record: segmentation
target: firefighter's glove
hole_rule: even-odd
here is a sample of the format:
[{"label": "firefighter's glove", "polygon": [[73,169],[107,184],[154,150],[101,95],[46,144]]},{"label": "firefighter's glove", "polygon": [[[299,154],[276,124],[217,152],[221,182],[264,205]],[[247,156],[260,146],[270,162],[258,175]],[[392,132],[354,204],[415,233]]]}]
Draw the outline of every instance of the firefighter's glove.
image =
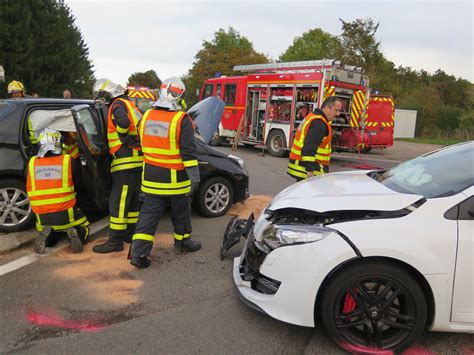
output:
[{"label": "firefighter's glove", "polygon": [[187,175],[191,182],[191,189],[189,193],[186,195],[191,196],[193,196],[199,185],[200,179],[199,167],[197,166],[192,166],[194,167],[190,167],[186,168]]},{"label": "firefighter's glove", "polygon": [[137,136],[133,136],[128,134],[124,135],[119,135],[120,140],[122,143],[130,148],[136,148],[140,147],[140,142]]}]

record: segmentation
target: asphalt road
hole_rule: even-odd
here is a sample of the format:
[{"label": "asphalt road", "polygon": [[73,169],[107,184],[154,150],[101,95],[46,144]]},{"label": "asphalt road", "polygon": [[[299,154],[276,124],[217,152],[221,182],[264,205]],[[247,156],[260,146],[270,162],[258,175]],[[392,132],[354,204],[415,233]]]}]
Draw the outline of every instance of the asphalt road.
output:
[{"label": "asphalt road", "polygon": [[[107,230],[100,232],[82,254],[72,255],[67,248],[53,251],[29,265],[0,277],[0,353],[141,353],[204,353],[208,354],[245,353],[273,354],[278,353],[342,353],[319,326],[314,329],[285,324],[253,310],[241,303],[234,292],[231,277],[232,257],[221,261],[218,253],[225,227],[231,216],[227,215],[216,219],[207,219],[193,214],[193,236],[204,244],[201,251],[182,256],[172,253],[172,228],[168,215],[163,219],[158,228],[152,266],[145,270],[138,270],[128,264],[125,252],[102,256],[91,252],[92,245],[107,236]],[[232,212],[245,215],[266,205],[272,196],[294,181],[285,173],[287,160],[268,156],[258,156],[259,151],[251,148],[240,148],[235,154],[245,160],[251,176],[250,191],[252,196],[248,203],[234,207]],[[425,333],[414,349],[428,353],[465,352],[472,348],[472,335],[440,333]],[[379,155],[372,159],[370,154],[361,161],[357,155],[335,153],[332,167],[333,171],[351,169],[354,165],[393,166],[397,162],[386,160]],[[15,253],[26,256],[29,252],[27,247]],[[237,255],[241,249],[239,244],[231,254]],[[230,153],[230,148],[219,148]]]}]

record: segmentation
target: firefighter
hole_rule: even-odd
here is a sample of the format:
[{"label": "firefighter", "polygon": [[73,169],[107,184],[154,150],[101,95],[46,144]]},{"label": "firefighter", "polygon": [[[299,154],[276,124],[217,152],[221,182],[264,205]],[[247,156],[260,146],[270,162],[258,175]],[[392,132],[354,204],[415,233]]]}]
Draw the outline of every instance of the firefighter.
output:
[{"label": "firefighter", "polygon": [[25,88],[23,84],[21,82],[13,80],[8,85],[8,92],[12,98],[18,99],[19,98],[24,98],[25,96]]},{"label": "firefighter", "polygon": [[140,184],[143,159],[137,133],[137,127],[141,117],[141,113],[127,95],[127,89],[107,79],[99,79],[93,86],[94,97],[105,101],[109,107],[108,116],[108,129],[107,134],[110,154],[114,157],[111,164],[112,185],[109,201],[110,225],[109,239],[104,243],[93,247],[93,251],[97,253],[106,253],[122,251],[124,247],[124,242],[130,243],[138,220]]},{"label": "firefighter", "polygon": [[70,155],[61,153],[62,136],[60,132],[47,128],[40,135],[40,148],[37,156],[31,158],[28,165],[27,186],[27,193],[31,203],[31,207],[36,216],[36,227],[40,233],[34,243],[34,249],[36,253],[42,254],[47,246],[53,245],[55,232],[67,232],[71,248],[74,253],[80,253],[83,249],[83,245],[86,241],[89,233],[87,218],[76,205],[72,168],[72,160]]},{"label": "firefighter", "polygon": [[[20,99],[25,98],[26,92],[26,90],[23,84],[19,81],[14,80],[9,83],[7,88],[11,98],[16,99]],[[31,120],[29,116],[27,120],[28,126],[28,137],[31,143],[34,145],[38,144],[39,141],[35,134],[33,130]]]},{"label": "firefighter", "polygon": [[62,146],[63,150],[63,154],[68,154],[70,155],[72,159],[78,159],[79,157],[79,150],[77,140],[77,132],[67,132]]},{"label": "firefighter", "polygon": [[306,116],[299,126],[294,139],[290,154],[287,173],[298,181],[314,176],[321,175],[329,172],[329,165],[331,153],[331,146],[332,134],[331,121],[340,114],[344,102],[339,98],[335,96],[331,96],[324,101],[321,109],[316,109],[311,113]]},{"label": "firefighter", "polygon": [[196,251],[201,248],[201,244],[191,239],[191,226],[190,203],[188,196],[194,192],[200,180],[198,162],[195,155],[194,128],[191,118],[185,113],[179,111],[179,98],[184,94],[185,86],[179,78],[173,77],[164,81],[160,88],[159,98],[144,115],[139,127],[139,134],[144,155],[144,169],[141,188],[145,195],[145,199],[140,211],[139,219],[133,239],[130,256],[131,264],[139,268],[147,268],[151,263],[148,257],[152,249],[155,232],[160,219],[169,204],[171,209],[171,217],[174,229],[174,251],[178,254]]}]

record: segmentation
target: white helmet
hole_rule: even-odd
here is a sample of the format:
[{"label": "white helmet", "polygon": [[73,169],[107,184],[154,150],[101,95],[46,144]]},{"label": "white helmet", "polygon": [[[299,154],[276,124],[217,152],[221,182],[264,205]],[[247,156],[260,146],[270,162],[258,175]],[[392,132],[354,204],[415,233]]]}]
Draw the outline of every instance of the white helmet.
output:
[{"label": "white helmet", "polygon": [[102,78],[103,79],[98,79],[95,83],[93,87],[93,94],[94,98],[98,99],[102,99],[109,103],[113,98],[117,97],[126,93],[127,89],[120,85],[115,83],[108,79]]},{"label": "white helmet", "polygon": [[62,140],[63,138],[60,132],[49,128],[45,128],[39,135],[40,147],[38,154],[39,157],[44,157],[47,152],[51,152],[56,155],[61,154],[62,150]]},{"label": "white helmet", "polygon": [[185,91],[185,85],[178,77],[172,77],[167,79],[161,84],[159,92],[159,97],[157,101],[152,105],[156,107],[161,107],[173,110],[178,110],[178,100],[184,95]]}]

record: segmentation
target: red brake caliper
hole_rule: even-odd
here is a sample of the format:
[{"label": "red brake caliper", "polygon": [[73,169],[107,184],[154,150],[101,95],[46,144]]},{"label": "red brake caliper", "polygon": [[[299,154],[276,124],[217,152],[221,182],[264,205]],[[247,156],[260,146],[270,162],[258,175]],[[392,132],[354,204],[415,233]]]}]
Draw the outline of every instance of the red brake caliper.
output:
[{"label": "red brake caliper", "polygon": [[346,314],[350,313],[356,309],[357,304],[353,297],[349,294],[351,293],[346,293],[344,304],[342,312],[344,313],[342,314]]}]

